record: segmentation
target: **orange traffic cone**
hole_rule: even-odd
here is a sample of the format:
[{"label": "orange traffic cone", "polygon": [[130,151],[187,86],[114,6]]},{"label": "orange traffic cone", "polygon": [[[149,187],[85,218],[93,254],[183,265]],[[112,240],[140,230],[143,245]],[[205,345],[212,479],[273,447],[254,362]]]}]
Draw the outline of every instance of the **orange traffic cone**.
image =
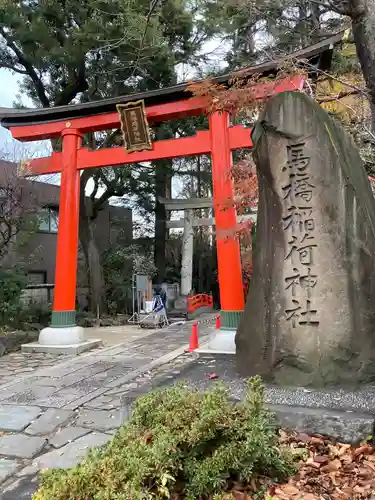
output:
[{"label": "orange traffic cone", "polygon": [[221,325],[220,315],[218,315],[216,319],[216,329],[220,329]]},{"label": "orange traffic cone", "polygon": [[194,322],[192,326],[192,334],[191,332],[189,347],[188,352],[192,352],[198,348],[199,347],[198,336],[198,326],[196,322]]}]

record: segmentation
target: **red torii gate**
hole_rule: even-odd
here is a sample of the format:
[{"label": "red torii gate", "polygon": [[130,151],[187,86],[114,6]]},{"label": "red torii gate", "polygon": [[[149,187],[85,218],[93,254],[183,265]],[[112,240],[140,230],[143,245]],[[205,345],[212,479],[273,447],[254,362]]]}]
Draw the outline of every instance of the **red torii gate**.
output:
[{"label": "red torii gate", "polygon": [[[101,131],[121,127],[118,112],[99,112],[98,108],[104,101],[87,104],[84,113],[80,105],[38,110],[23,110],[3,115],[2,124],[10,130],[14,138],[23,141],[62,138],[62,153],[53,153],[50,157],[31,160],[24,175],[31,176],[61,172],[59,220],[56,261],[55,290],[51,326],[40,333],[39,344],[59,346],[84,343],[83,332],[76,325],[76,274],[78,250],[80,171],[84,169],[110,166],[124,166],[132,163],[194,155],[211,154],[213,183],[214,206],[217,232],[224,234],[236,228],[236,212],[234,207],[228,207],[228,200],[233,199],[232,182],[228,173],[231,167],[233,149],[251,148],[250,130],[242,126],[230,126],[228,112],[214,112],[208,116],[209,131],[198,131],[194,137],[155,141],[151,150],[129,153],[122,147],[91,151],[81,146],[83,135],[89,132]],[[239,244],[236,239],[219,239],[217,243],[218,269],[221,304],[221,330],[235,330],[244,307],[244,299]],[[147,121],[151,123],[205,114],[209,103],[206,98],[185,98],[171,103],[166,91],[164,103],[148,105],[149,98],[145,98]],[[290,90],[302,89],[304,79],[300,75],[277,82],[257,86],[256,93],[258,98],[274,93]],[[113,110],[120,103],[142,99],[144,95],[140,94],[110,100]]]}]

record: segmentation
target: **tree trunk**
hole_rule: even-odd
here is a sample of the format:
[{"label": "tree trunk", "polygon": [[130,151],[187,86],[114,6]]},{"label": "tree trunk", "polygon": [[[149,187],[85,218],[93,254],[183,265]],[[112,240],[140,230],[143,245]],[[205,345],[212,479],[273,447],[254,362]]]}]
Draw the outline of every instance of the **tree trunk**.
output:
[{"label": "tree trunk", "polygon": [[106,312],[105,289],[105,282],[101,263],[100,252],[97,245],[94,234],[94,225],[87,208],[85,190],[86,185],[85,178],[81,178],[80,193],[80,208],[79,231],[79,237],[81,245],[85,258],[88,275],[89,293],[89,300],[90,310],[95,314],[99,313],[101,315]]},{"label": "tree trunk", "polygon": [[375,0],[351,0],[351,11],[350,16],[352,20],[352,27],[353,35],[356,47],[357,56],[360,62],[361,67],[370,95],[371,123],[371,128],[373,135],[375,132],[375,38],[374,34],[375,26]]},{"label": "tree trunk", "polygon": [[[166,272],[166,243],[167,227],[166,229],[167,214],[164,205],[159,202],[159,197],[166,198],[171,198],[171,192],[172,166],[172,160],[161,160],[153,162],[155,169],[155,195],[156,199],[155,206],[155,232],[154,255],[154,263],[157,270],[157,275],[155,278],[156,283],[160,284],[164,281]],[[160,125],[155,129],[156,136],[156,140],[160,140],[170,138],[171,134],[166,130],[164,126]]]}]

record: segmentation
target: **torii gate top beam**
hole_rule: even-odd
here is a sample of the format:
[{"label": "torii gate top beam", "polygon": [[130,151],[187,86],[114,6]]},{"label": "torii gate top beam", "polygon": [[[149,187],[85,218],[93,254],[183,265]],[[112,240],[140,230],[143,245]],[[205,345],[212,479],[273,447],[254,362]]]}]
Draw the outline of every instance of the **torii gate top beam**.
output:
[{"label": "torii gate top beam", "polygon": [[[153,142],[151,150],[128,152],[122,147],[109,148],[91,151],[85,148],[79,148],[77,152],[76,168],[80,170],[88,168],[96,168],[152,161],[161,158],[173,158],[194,155],[211,154],[211,148],[210,131],[197,131],[195,136],[176,139],[161,140]],[[66,122],[54,122],[45,124],[10,127],[13,137],[22,140],[34,140],[44,138],[58,137],[75,129],[81,136],[85,131],[109,128],[104,123],[107,119],[111,120],[111,127],[120,127],[120,120],[118,114],[111,113],[110,115],[91,116],[84,118],[79,118]],[[160,118],[181,117],[188,113],[192,115],[200,115],[208,105],[208,101],[200,98],[189,98],[176,104],[173,102],[150,108],[146,107],[147,117],[154,115]],[[52,153],[51,157],[34,159],[27,163],[18,174],[27,176],[48,174],[62,172],[62,153]],[[261,85],[255,87],[255,95],[259,98],[283,91],[302,89],[304,82],[304,76],[298,75],[293,77]],[[252,147],[250,130],[238,125],[228,129],[229,146],[231,150]],[[117,120],[116,125],[113,120]]]}]

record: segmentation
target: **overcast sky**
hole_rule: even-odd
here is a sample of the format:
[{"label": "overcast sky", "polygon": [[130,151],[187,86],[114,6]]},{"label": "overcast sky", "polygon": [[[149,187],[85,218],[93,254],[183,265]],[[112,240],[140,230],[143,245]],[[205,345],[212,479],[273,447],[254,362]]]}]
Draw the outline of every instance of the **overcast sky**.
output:
[{"label": "overcast sky", "polygon": [[[13,107],[13,103],[18,90],[18,86],[17,82],[20,75],[17,76],[12,74],[10,70],[0,69],[0,107]],[[10,134],[2,127],[0,127],[0,145],[5,140],[10,138]]]},{"label": "overcast sky", "polygon": [[[47,145],[45,146],[40,143],[27,143],[23,144],[18,141],[13,140],[9,131],[0,126],[0,152],[1,156],[12,161],[16,161],[24,157],[32,157],[45,155],[47,150]],[[0,69],[0,107],[7,107],[12,108],[19,90],[19,81],[23,75],[13,74],[10,70]],[[34,107],[30,99],[23,97],[23,103],[27,106]]]}]

